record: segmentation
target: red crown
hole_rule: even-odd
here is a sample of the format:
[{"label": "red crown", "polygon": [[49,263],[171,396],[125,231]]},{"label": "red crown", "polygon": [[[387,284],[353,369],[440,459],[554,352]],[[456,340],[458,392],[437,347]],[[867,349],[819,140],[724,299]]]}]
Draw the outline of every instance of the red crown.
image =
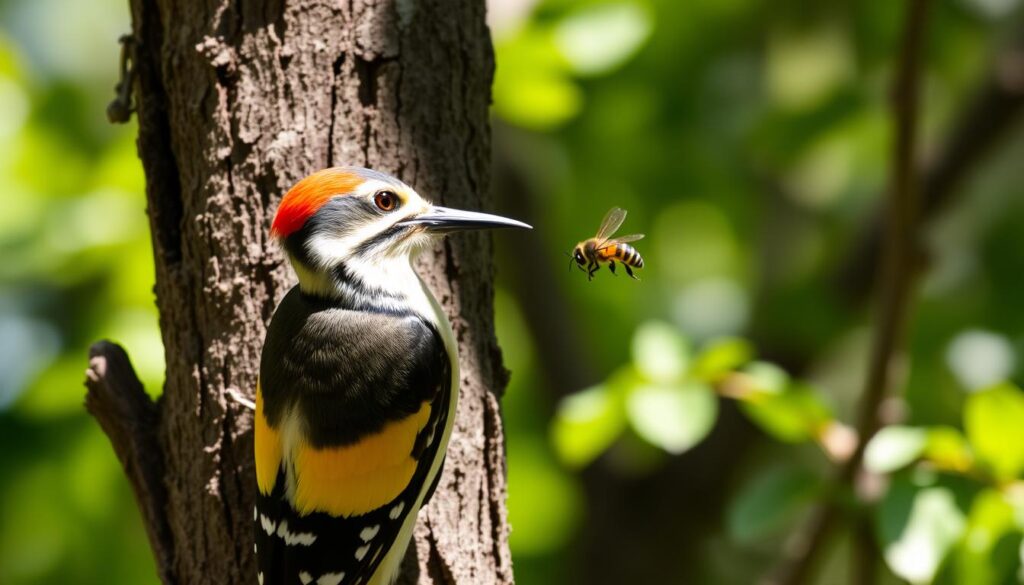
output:
[{"label": "red crown", "polygon": [[352,192],[365,179],[351,171],[339,168],[328,168],[312,174],[301,180],[290,189],[282,199],[272,224],[271,235],[278,238],[285,238],[299,229],[326,203],[333,197],[346,195]]}]

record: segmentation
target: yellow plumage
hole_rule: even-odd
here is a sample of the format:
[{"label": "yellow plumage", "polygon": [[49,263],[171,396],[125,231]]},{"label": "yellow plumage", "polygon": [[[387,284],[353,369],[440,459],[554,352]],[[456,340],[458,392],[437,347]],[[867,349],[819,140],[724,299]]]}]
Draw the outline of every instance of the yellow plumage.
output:
[{"label": "yellow plumage", "polygon": [[258,383],[256,389],[255,438],[255,463],[258,487],[261,493],[268,495],[272,492],[280,468],[282,457],[282,448],[279,432],[268,424],[264,414],[262,392]]},{"label": "yellow plumage", "polygon": [[379,432],[366,436],[353,445],[317,449],[300,438],[293,452],[284,455],[280,433],[268,424],[263,414],[261,393],[257,386],[256,439],[255,449],[258,487],[263,494],[271,494],[283,457],[294,463],[294,488],[292,492],[292,505],[301,516],[314,512],[324,512],[336,516],[360,515],[381,507],[396,498],[409,484],[418,464],[411,454],[418,434],[430,419],[431,406],[425,401],[419,411],[401,420],[388,423]]}]

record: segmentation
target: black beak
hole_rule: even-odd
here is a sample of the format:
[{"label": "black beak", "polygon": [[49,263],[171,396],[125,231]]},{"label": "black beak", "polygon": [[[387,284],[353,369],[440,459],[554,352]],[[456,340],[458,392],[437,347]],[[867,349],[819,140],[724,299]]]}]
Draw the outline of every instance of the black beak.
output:
[{"label": "black beak", "polygon": [[519,221],[491,214],[467,211],[435,206],[429,211],[414,217],[401,221],[396,225],[405,226],[421,226],[430,231],[441,233],[464,230],[479,229],[512,228],[532,229],[532,226]]}]

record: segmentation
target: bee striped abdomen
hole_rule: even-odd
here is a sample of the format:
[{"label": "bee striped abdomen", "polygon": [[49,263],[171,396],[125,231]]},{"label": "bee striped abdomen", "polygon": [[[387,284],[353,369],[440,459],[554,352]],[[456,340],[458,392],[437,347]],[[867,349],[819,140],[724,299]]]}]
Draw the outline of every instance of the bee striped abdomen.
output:
[{"label": "bee striped abdomen", "polygon": [[603,260],[609,261],[612,260],[618,260],[626,265],[638,268],[641,268],[645,265],[643,259],[633,246],[625,243],[618,243],[605,248],[600,251]]}]

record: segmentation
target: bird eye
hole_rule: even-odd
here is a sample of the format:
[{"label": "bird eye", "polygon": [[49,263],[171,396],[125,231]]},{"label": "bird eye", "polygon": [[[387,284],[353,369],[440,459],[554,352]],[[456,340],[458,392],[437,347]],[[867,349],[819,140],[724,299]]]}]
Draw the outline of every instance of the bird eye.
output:
[{"label": "bird eye", "polygon": [[385,190],[377,193],[374,198],[375,205],[382,211],[389,212],[397,208],[399,203],[399,197],[392,191]]}]

